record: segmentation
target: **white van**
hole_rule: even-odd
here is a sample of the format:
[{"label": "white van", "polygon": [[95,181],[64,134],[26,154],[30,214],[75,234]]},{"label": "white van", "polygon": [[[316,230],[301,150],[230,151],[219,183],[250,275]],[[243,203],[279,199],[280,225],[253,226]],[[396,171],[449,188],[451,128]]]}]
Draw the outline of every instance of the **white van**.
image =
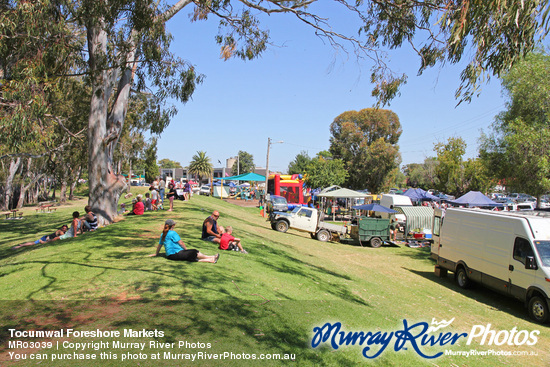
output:
[{"label": "white van", "polygon": [[390,208],[396,206],[411,206],[413,205],[411,199],[407,196],[403,195],[391,194],[383,194],[380,200],[380,205]]},{"label": "white van", "polygon": [[457,283],[461,288],[466,288],[473,282],[479,283],[506,295],[522,300],[528,308],[530,316],[537,322],[543,323],[549,320],[550,270],[550,218],[542,215],[513,212],[492,211],[477,209],[447,209],[444,215],[441,210],[436,209],[434,213],[432,256],[437,262],[435,271],[437,275],[445,276],[448,270],[454,272]]},{"label": "white van", "polygon": [[[395,194],[383,194],[380,200],[380,205],[384,206],[388,208],[392,208],[402,206],[413,206],[411,199],[408,196]],[[405,227],[406,217],[404,214],[395,214],[395,217],[400,226]],[[389,218],[390,215],[383,213],[381,218]]]}]

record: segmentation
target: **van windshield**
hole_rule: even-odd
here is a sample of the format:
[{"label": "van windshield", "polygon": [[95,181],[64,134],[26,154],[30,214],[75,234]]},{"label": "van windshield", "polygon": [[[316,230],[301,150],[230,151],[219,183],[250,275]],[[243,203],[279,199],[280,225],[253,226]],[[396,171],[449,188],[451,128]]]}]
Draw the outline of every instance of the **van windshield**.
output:
[{"label": "van windshield", "polygon": [[550,241],[535,241],[535,246],[540,258],[542,262],[542,266],[546,267],[550,267]]},{"label": "van windshield", "polygon": [[287,204],[287,202],[285,198],[283,197],[272,197],[272,202],[275,204]]}]

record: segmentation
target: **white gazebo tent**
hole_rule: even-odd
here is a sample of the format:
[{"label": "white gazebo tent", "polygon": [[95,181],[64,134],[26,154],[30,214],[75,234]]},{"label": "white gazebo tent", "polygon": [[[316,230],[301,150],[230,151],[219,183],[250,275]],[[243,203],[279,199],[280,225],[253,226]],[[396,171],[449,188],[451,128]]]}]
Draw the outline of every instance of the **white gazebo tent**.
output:
[{"label": "white gazebo tent", "polygon": [[[318,194],[318,197],[334,199],[346,199],[346,209],[350,209],[352,205],[350,205],[351,199],[358,198],[363,198],[372,197],[368,194],[359,192],[349,189],[343,188],[338,189]],[[332,212],[333,216],[333,220],[335,220],[335,211],[333,208]]]}]

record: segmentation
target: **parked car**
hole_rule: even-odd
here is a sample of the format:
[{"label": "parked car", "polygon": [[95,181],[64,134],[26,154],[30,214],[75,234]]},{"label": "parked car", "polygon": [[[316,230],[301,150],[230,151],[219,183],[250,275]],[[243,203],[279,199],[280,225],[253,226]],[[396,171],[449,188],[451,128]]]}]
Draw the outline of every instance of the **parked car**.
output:
[{"label": "parked car", "polygon": [[200,188],[199,193],[200,195],[204,195],[209,196],[210,194],[210,185],[202,185]]},{"label": "parked car", "polygon": [[288,204],[286,198],[281,196],[274,195],[270,195],[269,200],[268,198],[266,207],[267,213],[280,212],[284,212],[288,211]]},{"label": "parked car", "polygon": [[521,202],[517,204],[517,210],[524,211],[534,210],[536,207],[536,203],[534,202]]}]

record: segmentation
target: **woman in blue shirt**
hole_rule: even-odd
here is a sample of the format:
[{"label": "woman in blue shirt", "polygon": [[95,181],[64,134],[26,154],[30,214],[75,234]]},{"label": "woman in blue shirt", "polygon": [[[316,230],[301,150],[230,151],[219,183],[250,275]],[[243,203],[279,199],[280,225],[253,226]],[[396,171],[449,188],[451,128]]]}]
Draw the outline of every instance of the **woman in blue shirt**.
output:
[{"label": "woman in blue shirt", "polygon": [[207,256],[195,249],[191,249],[187,250],[185,245],[178,235],[173,229],[176,223],[172,219],[168,219],[165,223],[164,229],[162,234],[155,254],[149,255],[153,257],[158,255],[163,245],[165,247],[166,257],[171,260],[175,260],[195,262],[204,262],[217,263],[220,254],[213,256]]}]

